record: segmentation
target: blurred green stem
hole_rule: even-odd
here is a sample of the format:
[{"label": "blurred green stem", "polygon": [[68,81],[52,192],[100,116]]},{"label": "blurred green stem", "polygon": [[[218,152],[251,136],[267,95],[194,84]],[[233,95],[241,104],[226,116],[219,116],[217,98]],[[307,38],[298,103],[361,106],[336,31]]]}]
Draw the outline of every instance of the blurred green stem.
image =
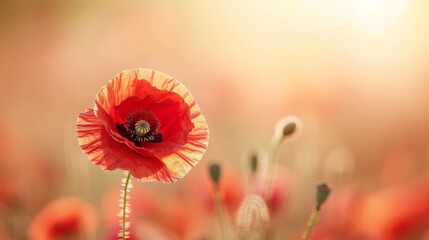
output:
[{"label": "blurred green stem", "polygon": [[267,168],[266,173],[266,185],[264,194],[264,198],[267,203],[269,208],[270,208],[271,196],[273,180],[273,178],[275,167],[278,157],[279,151],[281,144],[282,141],[277,140],[273,138],[271,145],[270,151],[269,152],[269,156]]},{"label": "blurred green stem", "polygon": [[314,208],[310,217],[308,221],[306,230],[302,238],[302,240],[308,240],[310,236],[314,226],[317,221],[319,214],[320,211],[315,208]]}]

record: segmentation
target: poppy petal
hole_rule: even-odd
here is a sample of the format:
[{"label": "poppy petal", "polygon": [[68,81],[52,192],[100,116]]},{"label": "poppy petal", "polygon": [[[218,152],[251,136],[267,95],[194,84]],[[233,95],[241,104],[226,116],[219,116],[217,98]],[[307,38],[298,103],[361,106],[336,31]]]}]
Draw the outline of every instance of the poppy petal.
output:
[{"label": "poppy petal", "polygon": [[182,177],[193,167],[198,163],[200,159],[202,154],[206,151],[208,144],[208,128],[205,120],[202,114],[198,113],[199,114],[194,114],[193,118],[191,119],[195,126],[192,130],[188,135],[188,142],[173,153],[167,156],[162,157],[161,159],[166,165],[168,167],[169,171]]},{"label": "poppy petal", "polygon": [[105,129],[103,123],[96,117],[92,108],[89,108],[78,116],[77,131],[79,144],[82,149],[94,164],[99,166],[104,170],[113,170],[118,168],[120,169],[129,170],[134,177],[143,181],[158,181],[162,182],[166,181],[171,182],[174,178],[169,173],[165,165],[155,157],[143,156],[135,152],[130,150],[127,146],[112,139]]}]

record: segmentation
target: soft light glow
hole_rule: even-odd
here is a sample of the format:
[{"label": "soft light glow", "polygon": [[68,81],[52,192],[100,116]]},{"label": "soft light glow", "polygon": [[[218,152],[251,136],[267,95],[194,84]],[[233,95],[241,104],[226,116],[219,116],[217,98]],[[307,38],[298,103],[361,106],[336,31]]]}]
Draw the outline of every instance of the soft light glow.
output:
[{"label": "soft light glow", "polygon": [[365,31],[371,33],[377,33],[384,32],[390,29],[404,12],[407,6],[407,0],[354,0],[351,5],[353,11],[351,16],[353,17],[357,25]]}]

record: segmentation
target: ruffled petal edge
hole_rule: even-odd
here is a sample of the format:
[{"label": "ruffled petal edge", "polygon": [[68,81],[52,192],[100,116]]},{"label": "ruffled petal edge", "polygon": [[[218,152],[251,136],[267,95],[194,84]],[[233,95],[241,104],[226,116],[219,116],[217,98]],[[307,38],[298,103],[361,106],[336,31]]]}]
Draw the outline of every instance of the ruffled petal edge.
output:
[{"label": "ruffled petal edge", "polygon": [[92,163],[102,168],[103,170],[108,171],[116,169],[120,169],[130,171],[132,176],[140,181],[149,182],[153,181],[164,182],[173,182],[179,179],[174,173],[170,172],[166,164],[154,156],[142,156],[134,151],[124,144],[116,141],[107,132],[102,122],[96,117],[92,108],[88,108],[85,112],[80,113],[77,120],[77,134],[79,145],[83,151],[88,157]]}]

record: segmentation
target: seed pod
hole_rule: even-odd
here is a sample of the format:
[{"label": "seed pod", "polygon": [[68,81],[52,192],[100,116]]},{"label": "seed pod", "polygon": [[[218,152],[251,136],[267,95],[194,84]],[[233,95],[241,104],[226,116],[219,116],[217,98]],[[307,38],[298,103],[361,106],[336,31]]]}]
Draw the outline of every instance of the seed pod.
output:
[{"label": "seed pod", "polygon": [[144,136],[150,131],[151,127],[149,123],[147,121],[143,120],[140,120],[135,123],[135,131],[136,135],[142,137]]}]

